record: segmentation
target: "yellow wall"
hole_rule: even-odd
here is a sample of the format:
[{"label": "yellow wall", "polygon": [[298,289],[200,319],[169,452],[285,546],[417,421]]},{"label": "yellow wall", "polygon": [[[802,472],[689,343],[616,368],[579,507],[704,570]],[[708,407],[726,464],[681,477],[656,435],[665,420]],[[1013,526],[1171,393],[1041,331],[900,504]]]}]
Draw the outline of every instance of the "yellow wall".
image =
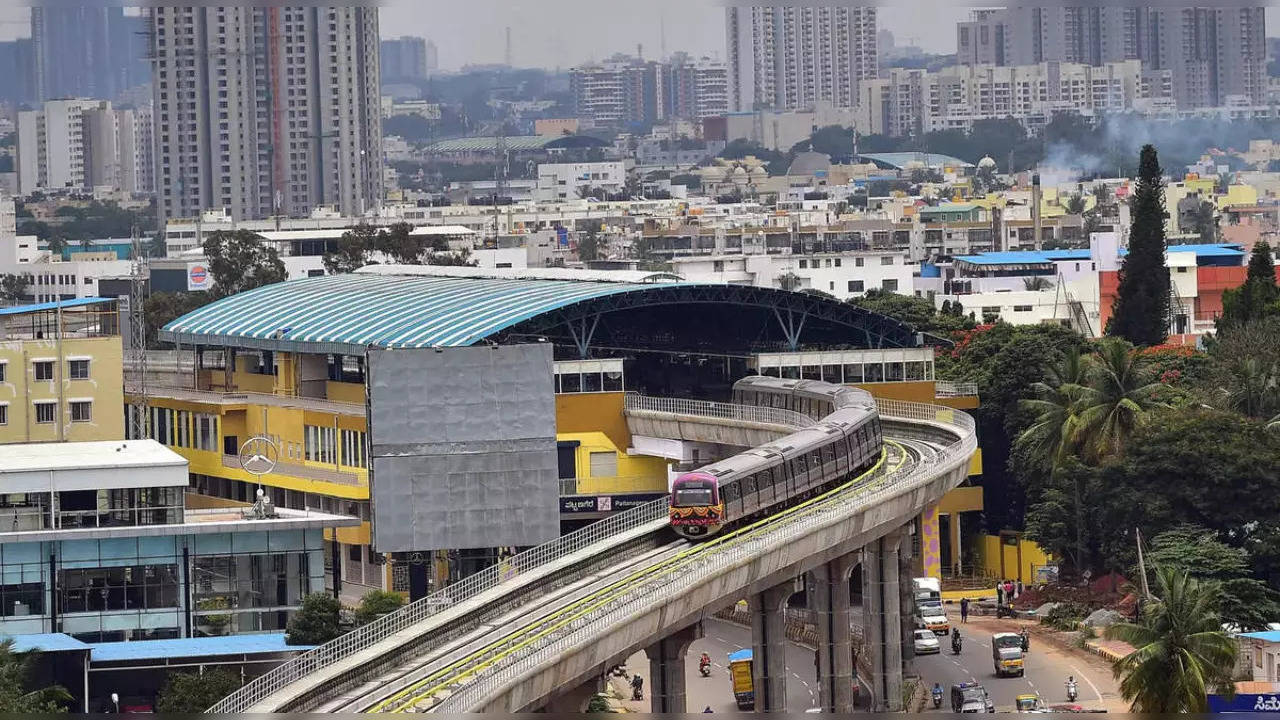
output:
[{"label": "yellow wall", "polygon": [[331,381],[326,381],[326,395],[327,399],[337,402],[343,402],[363,405],[365,402],[365,396],[364,385],[357,383],[351,383]]},{"label": "yellow wall", "polygon": [[[67,338],[62,341],[60,357],[58,342],[52,339],[0,341],[0,363],[5,364],[5,379],[0,384],[0,403],[8,403],[8,423],[0,427],[0,444],[29,442],[118,440],[124,438],[123,380],[121,339],[117,336],[90,338]],[[37,424],[35,420],[34,400],[59,400],[58,377],[62,378],[62,406],[58,409],[64,433],[59,439],[57,423]],[[41,359],[56,360],[62,359],[60,376],[55,362],[54,380],[38,381],[34,379],[33,361]],[[89,359],[89,380],[70,380],[67,362],[70,358]],[[91,420],[87,422],[71,422],[70,401],[91,401]]]},{"label": "yellow wall", "polygon": [[1020,580],[1027,584],[1035,581],[1034,568],[1050,564],[1050,557],[1033,542],[1020,538],[1017,545],[1008,545],[1001,542],[1001,536],[983,536],[981,546],[981,564],[988,574],[1003,579]]},{"label": "yellow wall", "polygon": [[[576,441],[580,443],[575,452],[575,463],[578,480],[577,487],[578,494],[601,494],[631,492],[667,492],[667,463],[665,459],[646,456],[630,456],[625,453],[625,448],[619,448],[604,432],[586,432],[582,433],[557,433],[557,441]],[[595,478],[590,475],[590,454],[608,451],[617,455],[617,476]]]},{"label": "yellow wall", "polygon": [[624,393],[620,392],[606,393],[560,394],[555,396],[556,412],[556,428],[558,434],[601,432],[607,436],[614,447],[624,451],[630,446],[631,438],[624,414]]},{"label": "yellow wall", "polygon": [[983,487],[959,487],[951,490],[942,498],[937,509],[939,513],[947,514],[959,512],[980,511],[984,509],[984,503]]},{"label": "yellow wall", "polygon": [[852,386],[865,390],[876,398],[925,403],[935,403],[935,381],[904,381],[899,382],[856,384]]}]

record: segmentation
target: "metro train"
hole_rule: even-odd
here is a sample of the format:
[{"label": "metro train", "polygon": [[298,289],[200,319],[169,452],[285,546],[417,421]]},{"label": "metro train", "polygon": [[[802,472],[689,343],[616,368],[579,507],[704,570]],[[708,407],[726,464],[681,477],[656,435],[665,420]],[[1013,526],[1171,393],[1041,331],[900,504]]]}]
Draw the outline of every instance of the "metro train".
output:
[{"label": "metro train", "polygon": [[692,540],[707,540],[729,527],[815,496],[841,480],[869,471],[881,457],[883,440],[877,407],[869,394],[858,389],[817,381],[754,376],[743,379],[734,384],[733,398],[736,404],[781,408],[798,412],[820,421],[780,439],[675,478],[670,497],[669,524],[680,536]]}]

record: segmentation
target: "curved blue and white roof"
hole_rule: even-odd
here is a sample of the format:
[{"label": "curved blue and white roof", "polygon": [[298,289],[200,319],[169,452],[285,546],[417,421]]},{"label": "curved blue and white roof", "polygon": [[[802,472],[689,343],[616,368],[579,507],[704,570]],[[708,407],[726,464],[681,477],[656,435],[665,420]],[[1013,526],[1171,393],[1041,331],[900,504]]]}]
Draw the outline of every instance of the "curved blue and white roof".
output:
[{"label": "curved blue and white roof", "polygon": [[[473,268],[418,266],[372,266],[350,274],[308,278],[267,286],[225,298],[171,321],[161,331],[161,338],[185,345],[225,346],[319,353],[356,353],[370,347],[401,348],[469,346],[523,321],[581,301],[654,288],[655,284],[690,287],[701,283],[669,283],[673,276],[649,273],[599,273],[568,271],[508,271]],[[629,281],[605,281],[605,276]]]}]

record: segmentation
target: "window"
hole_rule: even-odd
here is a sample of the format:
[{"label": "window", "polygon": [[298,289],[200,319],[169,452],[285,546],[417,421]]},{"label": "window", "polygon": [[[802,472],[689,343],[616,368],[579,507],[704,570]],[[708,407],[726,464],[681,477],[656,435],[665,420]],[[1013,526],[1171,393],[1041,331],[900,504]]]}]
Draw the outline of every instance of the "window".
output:
[{"label": "window", "polygon": [[1012,308],[1014,312],[1029,312],[1032,310],[1032,306],[1028,305],[1016,305]]},{"label": "window", "polygon": [[68,371],[70,379],[75,380],[85,380],[89,379],[89,359],[76,359],[68,361]]},{"label": "window", "polygon": [[7,425],[8,421],[8,404],[0,404],[0,426]]},{"label": "window", "polygon": [[865,259],[861,257],[857,257],[859,258],[855,258],[855,266],[858,267],[863,267],[864,265],[864,261]]},{"label": "window", "polygon": [[834,258],[834,266],[838,268],[839,267],[841,267],[842,260],[840,258],[836,258],[835,260]]},{"label": "window", "polygon": [[33,363],[35,380],[40,381],[48,381],[53,379],[53,373],[54,365],[53,361],[37,361]]},{"label": "window", "polygon": [[335,429],[316,426],[304,425],[305,445],[304,452],[306,460],[315,462],[328,463],[336,463],[336,454]]},{"label": "window", "polygon": [[880,264],[883,266],[889,266],[893,265],[893,256],[884,256],[880,258]]},{"label": "window", "polygon": [[342,449],[341,464],[346,466],[364,468],[368,467],[365,452],[365,433],[352,430],[341,430]]},{"label": "window", "polygon": [[799,268],[802,269],[807,269],[808,265],[808,261],[803,259],[799,261]]},{"label": "window", "polygon": [[55,412],[56,402],[40,402],[35,404],[36,418],[36,422],[42,424],[49,424],[55,422]]},{"label": "window", "polygon": [[72,401],[70,404],[72,422],[90,422],[92,419],[92,401]]},{"label": "window", "polygon": [[999,315],[1001,311],[1001,306],[982,306],[982,313],[984,316],[991,315]]},{"label": "window", "polygon": [[608,451],[606,452],[593,452],[589,453],[589,457],[590,473],[592,477],[613,477],[617,475],[617,452]]},{"label": "window", "polygon": [[6,375],[7,363],[3,362],[0,362],[0,383],[6,382]]},{"label": "window", "polygon": [[899,288],[899,281],[896,279],[886,279],[882,281],[882,290],[889,292],[897,292]]},{"label": "window", "polygon": [[865,283],[861,280],[852,280],[848,282],[848,292],[863,292]]}]

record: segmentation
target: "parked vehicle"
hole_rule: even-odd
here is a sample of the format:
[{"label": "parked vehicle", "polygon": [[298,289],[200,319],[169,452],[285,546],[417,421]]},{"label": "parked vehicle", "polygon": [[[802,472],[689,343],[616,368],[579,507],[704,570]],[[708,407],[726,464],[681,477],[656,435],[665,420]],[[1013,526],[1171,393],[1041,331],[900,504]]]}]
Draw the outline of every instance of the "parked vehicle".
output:
[{"label": "parked vehicle", "polygon": [[962,683],[951,686],[951,706],[954,713],[995,713],[994,705],[984,686],[979,683]]}]

